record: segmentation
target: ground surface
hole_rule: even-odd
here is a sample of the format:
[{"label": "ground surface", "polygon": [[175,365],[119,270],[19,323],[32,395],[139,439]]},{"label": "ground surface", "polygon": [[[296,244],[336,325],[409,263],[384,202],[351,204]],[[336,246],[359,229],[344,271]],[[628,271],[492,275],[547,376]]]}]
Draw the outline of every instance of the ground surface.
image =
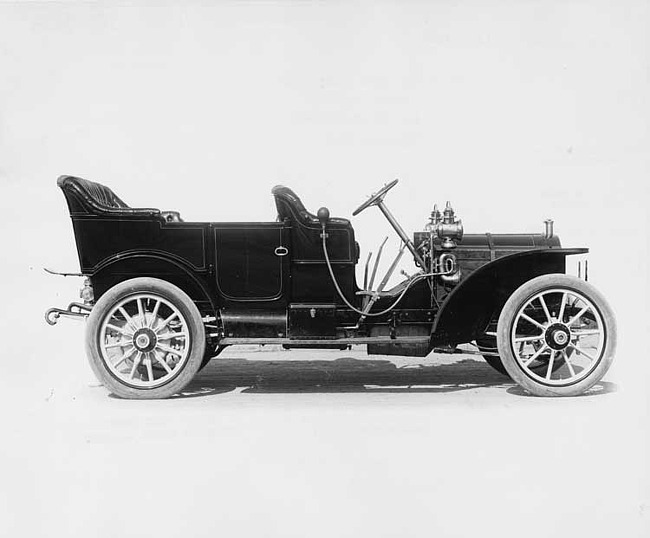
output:
[{"label": "ground surface", "polygon": [[[431,356],[425,359],[366,356],[364,347],[350,351],[285,351],[255,348],[228,349],[195,379],[184,394],[170,400],[138,402],[115,399],[92,379],[80,342],[68,351],[40,357],[40,367],[26,360],[35,381],[28,387],[15,385],[6,393],[9,428],[5,441],[4,476],[13,486],[4,500],[5,513],[0,525],[2,536],[68,536],[393,536],[528,536],[647,536],[650,507],[647,503],[645,439],[640,433],[645,414],[630,412],[630,402],[616,376],[610,373],[589,395],[568,399],[531,398],[476,356]],[[48,333],[51,339],[78,338],[79,326],[69,322]]]}]

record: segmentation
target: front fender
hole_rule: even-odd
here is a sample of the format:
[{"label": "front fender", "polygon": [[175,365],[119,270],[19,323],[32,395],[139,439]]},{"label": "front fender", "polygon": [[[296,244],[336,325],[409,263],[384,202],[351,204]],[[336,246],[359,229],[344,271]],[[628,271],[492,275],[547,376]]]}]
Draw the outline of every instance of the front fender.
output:
[{"label": "front fender", "polygon": [[478,268],[465,279],[448,295],[438,311],[433,325],[431,337],[431,346],[452,345],[471,341],[483,333],[493,317],[499,312],[512,293],[520,286],[531,279],[541,275],[553,273],[566,273],[566,256],[587,253],[589,249],[583,248],[570,249],[554,248],[552,249],[540,249],[518,252],[504,256]]}]

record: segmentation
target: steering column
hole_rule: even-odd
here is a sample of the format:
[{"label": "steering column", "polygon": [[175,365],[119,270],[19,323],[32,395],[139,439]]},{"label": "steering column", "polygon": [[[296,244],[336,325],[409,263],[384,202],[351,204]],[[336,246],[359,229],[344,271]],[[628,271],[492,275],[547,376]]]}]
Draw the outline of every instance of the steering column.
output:
[{"label": "steering column", "polygon": [[399,182],[397,178],[386,185],[376,193],[375,193],[365,202],[358,207],[352,214],[355,216],[370,206],[376,205],[382,212],[403,242],[413,255],[416,265],[425,270],[426,269],[424,260],[417,250],[415,246],[406,233],[386,206],[384,202],[384,198],[387,192],[391,189]]}]

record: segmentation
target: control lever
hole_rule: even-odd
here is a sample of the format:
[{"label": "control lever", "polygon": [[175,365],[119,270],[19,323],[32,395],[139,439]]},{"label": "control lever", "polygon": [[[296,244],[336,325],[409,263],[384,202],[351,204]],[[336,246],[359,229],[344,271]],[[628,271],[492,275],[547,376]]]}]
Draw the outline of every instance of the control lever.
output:
[{"label": "control lever", "polygon": [[368,289],[368,270],[370,261],[372,256],[372,252],[369,252],[365,266],[364,271],[364,280],[363,289],[366,290]]},{"label": "control lever", "polygon": [[372,292],[372,297],[366,297],[367,301],[364,306],[359,319],[354,328],[358,328],[363,321],[367,316],[375,302],[380,298],[380,296],[389,280],[396,268],[402,256],[407,245],[403,243],[395,259],[388,270],[386,274],[380,283],[376,291]]},{"label": "control lever", "polygon": [[384,246],[389,238],[385,237],[378,250],[377,256],[374,265],[369,284],[369,287],[365,290],[371,291],[373,287],[376,274],[383,250]]}]

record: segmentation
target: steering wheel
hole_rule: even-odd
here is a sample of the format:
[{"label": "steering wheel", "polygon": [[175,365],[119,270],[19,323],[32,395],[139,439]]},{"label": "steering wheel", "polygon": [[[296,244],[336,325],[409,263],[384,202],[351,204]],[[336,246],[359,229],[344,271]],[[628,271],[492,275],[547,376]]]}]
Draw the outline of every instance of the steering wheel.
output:
[{"label": "steering wheel", "polygon": [[376,193],[372,195],[369,199],[359,206],[352,214],[353,216],[357,215],[365,209],[382,201],[386,193],[391,189],[398,183],[398,179],[396,179],[385,185]]}]

